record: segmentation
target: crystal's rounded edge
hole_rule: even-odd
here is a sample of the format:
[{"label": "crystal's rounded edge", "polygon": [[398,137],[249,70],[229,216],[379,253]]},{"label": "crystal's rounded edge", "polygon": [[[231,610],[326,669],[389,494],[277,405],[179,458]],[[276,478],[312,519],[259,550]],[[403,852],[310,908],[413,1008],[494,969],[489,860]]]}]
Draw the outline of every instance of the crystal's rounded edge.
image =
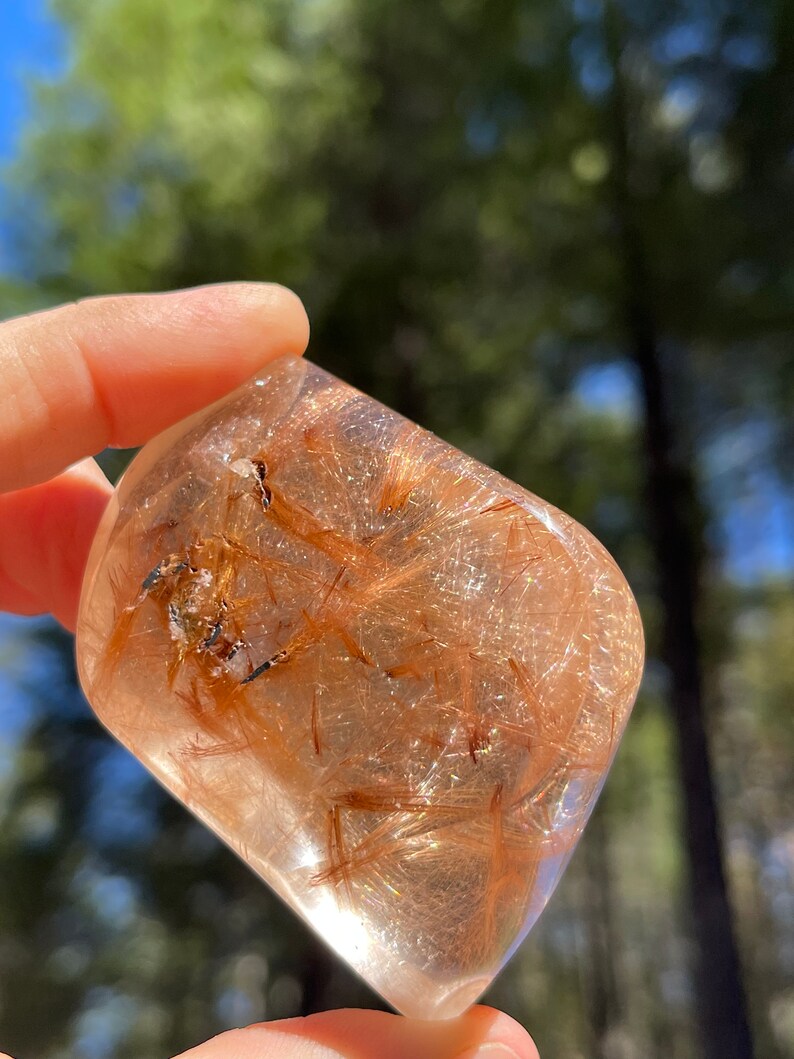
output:
[{"label": "crystal's rounded edge", "polygon": [[531,515],[541,521],[570,555],[584,544],[594,559],[604,561],[611,569],[619,584],[621,597],[626,606],[625,620],[638,635],[635,644],[636,652],[633,669],[633,690],[627,701],[625,712],[626,720],[630,716],[639,691],[644,671],[646,652],[645,632],[637,599],[624,572],[610,551],[588,527],[543,498],[472,457],[462,454],[476,471],[474,476],[480,480],[482,471],[491,476],[496,484],[492,486],[507,498],[512,499]]},{"label": "crystal's rounded edge", "polygon": [[113,492],[101,518],[93,539],[84,571],[79,602],[75,638],[75,657],[78,679],[86,699],[96,714],[96,708],[91,695],[91,688],[93,681],[93,673],[88,670],[91,653],[83,649],[83,642],[89,634],[91,626],[88,616],[96,582],[106,550],[108,541],[116,524],[120,510],[118,487]]},{"label": "crystal's rounded edge", "polygon": [[492,983],[497,972],[490,976],[477,978],[457,984],[452,988],[446,989],[432,986],[425,982],[422,991],[415,996],[390,996],[391,989],[378,989],[379,994],[397,1011],[406,1017],[423,1021],[448,1021],[459,1017],[478,1001]]}]

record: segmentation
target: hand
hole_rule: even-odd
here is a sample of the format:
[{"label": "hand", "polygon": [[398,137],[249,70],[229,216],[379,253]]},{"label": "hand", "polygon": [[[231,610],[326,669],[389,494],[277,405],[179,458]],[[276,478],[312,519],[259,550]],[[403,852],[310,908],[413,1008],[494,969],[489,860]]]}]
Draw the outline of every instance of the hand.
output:
[{"label": "hand", "polygon": [[[280,286],[258,284],[229,284],[167,294],[98,298],[0,324],[0,608],[27,615],[49,611],[68,628],[74,629],[83,570],[94,533],[112,490],[91,454],[109,446],[136,446],[174,422],[230,391],[269,361],[285,353],[302,355],[308,339],[308,320],[298,297]],[[538,1058],[527,1033],[507,1015],[479,1006],[458,1019],[440,1023],[422,1022],[374,1011],[338,1011],[233,1030],[183,1054],[182,1059],[458,1059]]]}]

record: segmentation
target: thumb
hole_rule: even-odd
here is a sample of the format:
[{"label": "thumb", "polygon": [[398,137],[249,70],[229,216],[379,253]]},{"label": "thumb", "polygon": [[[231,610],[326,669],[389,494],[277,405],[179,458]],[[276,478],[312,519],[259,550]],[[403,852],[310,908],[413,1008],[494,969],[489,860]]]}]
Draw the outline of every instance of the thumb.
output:
[{"label": "thumb", "polygon": [[440,1022],[414,1020],[383,1012],[367,1010],[340,1010],[231,1030],[183,1054],[175,1059],[538,1059],[537,1050],[525,1030],[509,1016],[490,1008],[478,1006],[456,1019]]}]

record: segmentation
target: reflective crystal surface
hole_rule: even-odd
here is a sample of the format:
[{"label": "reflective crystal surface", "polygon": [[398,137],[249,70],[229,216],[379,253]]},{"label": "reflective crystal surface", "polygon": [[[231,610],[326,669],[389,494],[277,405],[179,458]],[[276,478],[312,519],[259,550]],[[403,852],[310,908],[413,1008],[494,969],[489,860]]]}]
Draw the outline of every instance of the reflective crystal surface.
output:
[{"label": "reflective crystal surface", "polygon": [[616,564],[587,531],[558,510],[303,359],[283,357],[228,398],[149,443],[128,470],[98,533],[86,575],[78,632],[78,661],[83,686],[101,720],[163,783],[247,862],[396,1008],[414,1017],[441,1018],[457,1015],[478,997],[538,918],[578,840],[616,749],[635,696],[642,666],[642,633],[634,600]]}]

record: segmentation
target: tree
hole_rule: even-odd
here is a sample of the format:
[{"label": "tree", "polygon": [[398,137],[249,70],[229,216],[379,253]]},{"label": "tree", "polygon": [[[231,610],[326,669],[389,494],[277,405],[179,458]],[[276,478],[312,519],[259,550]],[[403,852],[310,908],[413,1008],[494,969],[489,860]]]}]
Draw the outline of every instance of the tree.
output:
[{"label": "tree", "polygon": [[[697,464],[721,436],[726,409],[743,422],[760,415],[780,423],[762,380],[770,356],[782,356],[765,320],[780,324],[786,299],[756,292],[741,343],[729,280],[751,249],[764,264],[773,245],[749,235],[770,186],[783,204],[791,189],[776,177],[783,143],[760,131],[759,116],[786,79],[770,55],[785,26],[772,30],[761,6],[635,3],[627,7],[611,54],[599,3],[545,4],[539,0],[339,1],[323,5],[270,0],[62,1],[55,7],[70,29],[76,57],[65,79],[40,89],[36,122],[19,163],[16,238],[18,269],[33,285],[8,284],[3,293],[8,306],[119,289],[148,289],[234,278],[277,278],[302,292],[314,322],[313,354],[332,369],[567,509],[601,536],[627,569],[644,607],[654,677],[663,654],[683,749],[690,751],[682,800],[689,823],[706,818],[705,832],[688,827],[691,876],[699,881],[706,851],[707,883],[692,890],[702,954],[731,953],[731,926],[725,914],[711,931],[701,909],[713,894],[724,914],[711,782],[703,762],[711,689],[727,663],[711,633],[726,573],[706,549],[719,515],[717,499],[699,487]],[[620,760],[605,813],[565,883],[535,934],[547,974],[519,959],[494,994],[561,1053],[649,1054],[665,1039],[678,1055],[694,1054],[686,988],[670,1000],[669,979],[686,979],[683,937],[666,889],[677,884],[680,859],[671,826],[675,805],[667,779],[672,755],[652,678]],[[180,893],[198,886],[196,866],[169,861],[159,844],[145,854],[133,844],[112,851],[112,870],[139,887],[177,971],[144,969],[126,992],[164,996],[175,1015],[153,1044],[125,1043],[153,1053],[209,1026],[212,1003],[237,994],[271,996],[266,985],[252,986],[264,961],[301,987],[308,1006],[332,1003],[347,988],[317,948],[308,975],[300,969],[310,941],[290,960],[280,926],[244,967],[199,913],[180,908]],[[218,852],[200,864],[215,891],[201,898],[263,932],[274,907],[253,916],[244,875]],[[723,999],[699,1005],[708,1048],[748,1055],[735,972],[730,1010],[738,1022],[731,1043],[722,1040]],[[177,811],[158,802],[155,814],[172,848],[195,834]],[[205,959],[215,970],[191,980],[204,1010],[181,1010],[179,973]],[[625,398],[600,409],[592,386],[611,372]],[[735,173],[760,152],[770,159],[764,180],[737,183]],[[643,475],[656,517],[643,534]],[[701,102],[737,99],[729,119]],[[637,850],[655,881],[652,895],[643,890]],[[756,66],[735,61],[761,40]],[[88,806],[69,812],[77,835]],[[777,238],[774,261],[786,259],[785,240]],[[586,982],[577,977],[578,960],[593,969]],[[698,227],[710,237],[693,243],[686,235]]]}]

